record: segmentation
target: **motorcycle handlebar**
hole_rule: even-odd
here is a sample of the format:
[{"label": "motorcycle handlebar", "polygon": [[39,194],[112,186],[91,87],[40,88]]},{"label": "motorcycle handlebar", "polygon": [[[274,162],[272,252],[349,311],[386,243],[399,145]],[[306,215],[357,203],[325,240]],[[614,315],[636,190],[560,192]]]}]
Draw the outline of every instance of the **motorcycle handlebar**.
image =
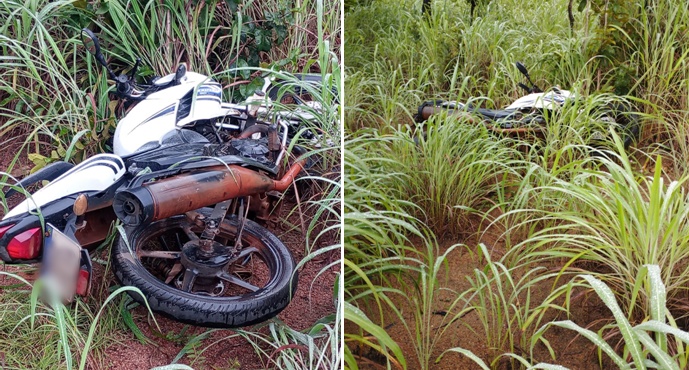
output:
[{"label": "motorcycle handlebar", "polygon": [[139,58],[137,58],[134,66],[130,72],[128,77],[129,77],[130,80],[133,80],[140,65],[141,61],[141,59]]}]

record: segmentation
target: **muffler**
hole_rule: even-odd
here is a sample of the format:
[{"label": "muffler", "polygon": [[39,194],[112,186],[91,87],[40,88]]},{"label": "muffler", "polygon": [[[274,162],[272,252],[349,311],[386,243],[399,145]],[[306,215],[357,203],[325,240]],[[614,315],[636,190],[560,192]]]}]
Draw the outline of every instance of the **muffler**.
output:
[{"label": "muffler", "polygon": [[134,189],[129,189],[118,192],[114,197],[113,208],[118,218],[127,226],[136,226],[167,218],[221,202],[229,199],[263,193],[270,191],[282,191],[286,190],[303,167],[305,160],[300,160],[291,166],[280,180],[274,180],[253,170],[236,165],[209,167],[205,169],[182,174],[150,183]]}]

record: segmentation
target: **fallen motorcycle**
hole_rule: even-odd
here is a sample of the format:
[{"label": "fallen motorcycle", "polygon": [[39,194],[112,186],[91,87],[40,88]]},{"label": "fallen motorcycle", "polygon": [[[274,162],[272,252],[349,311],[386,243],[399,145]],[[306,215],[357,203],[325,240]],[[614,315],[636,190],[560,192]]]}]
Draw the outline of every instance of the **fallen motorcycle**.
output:
[{"label": "fallen motorcycle", "polygon": [[[6,263],[41,263],[41,275],[64,301],[71,301],[75,295],[88,295],[92,277],[92,265],[89,250],[105,240],[117,218],[124,224],[113,243],[111,261],[117,278],[122,284],[139,288],[153,310],[183,322],[210,327],[240,327],[263,321],[278,314],[291,300],[298,280],[295,262],[286,246],[272,233],[252,220],[267,217],[279,192],[285,191],[307,164],[307,159],[296,159],[288,169],[284,167],[287,144],[300,124],[311,119],[317,104],[303,100],[300,93],[293,93],[292,100],[305,108],[282,113],[271,108],[271,103],[285,87],[266,78],[266,84],[242,105],[222,102],[221,85],[204,75],[188,71],[183,63],[175,72],[144,86],[134,82],[139,59],[130,73],[117,75],[110,69],[100,49],[99,41],[89,29],[83,29],[82,38],[86,48],[104,68],[115,83],[117,96],[135,104],[118,123],[113,140],[113,154],[97,154],[75,166],[65,162],[54,163],[23,179],[5,194],[5,200],[19,190],[45,181],[49,182],[7,213],[0,222],[0,258]],[[300,76],[309,83],[318,84],[317,78]],[[136,301],[144,302],[139,294],[130,294]]]},{"label": "fallen motorcycle", "polygon": [[[415,118],[418,123],[423,122],[440,113],[465,116],[468,122],[484,124],[492,133],[514,136],[544,136],[546,129],[546,117],[556,115],[559,110],[567,104],[573,103],[578,97],[572,92],[553,87],[549,91],[544,92],[532,82],[527,69],[521,62],[517,62],[516,67],[524,75],[531,86],[521,83],[517,84],[528,93],[503,109],[497,110],[478,108],[469,103],[437,100],[424,102],[419,108]],[[638,138],[640,131],[638,114],[634,113],[628,104],[619,102],[604,105],[596,112],[597,120],[601,123],[600,128],[591,135],[591,145],[595,146],[609,137],[607,126],[612,127],[622,140],[625,150]]]}]

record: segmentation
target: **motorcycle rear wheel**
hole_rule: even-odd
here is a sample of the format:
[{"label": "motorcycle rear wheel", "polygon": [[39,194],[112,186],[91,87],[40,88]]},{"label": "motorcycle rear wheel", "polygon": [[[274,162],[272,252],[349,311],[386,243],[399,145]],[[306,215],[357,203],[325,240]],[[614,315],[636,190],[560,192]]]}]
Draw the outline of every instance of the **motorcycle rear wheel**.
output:
[{"label": "motorcycle rear wheel", "polygon": [[[125,228],[127,240],[119,236],[113,246],[112,259],[116,277],[122,284],[139,288],[145,296],[152,310],[182,322],[200,326],[223,328],[235,328],[259,323],[274,317],[288,305],[297,287],[297,274],[294,261],[288,249],[275,235],[251,220],[246,221],[241,237],[245,253],[227,267],[227,280],[208,281],[207,277],[202,287],[213,290],[193,290],[199,287],[199,279],[194,279],[187,291],[181,290],[179,277],[185,275],[187,271],[181,264],[179,258],[169,258],[190,238],[189,232],[200,235],[202,228],[189,224],[184,214],[134,228]],[[215,240],[225,240],[227,246],[234,241],[239,224],[236,217],[224,219],[219,228],[220,232]],[[252,270],[247,278],[240,277],[247,263]],[[130,296],[139,303],[144,303],[139,294],[130,292]],[[169,249],[162,252],[155,249]],[[179,271],[174,272],[176,264]]]},{"label": "motorcycle rear wheel", "polygon": [[[600,118],[605,119],[607,123],[612,124],[621,141],[626,152],[631,145],[637,142],[640,136],[640,124],[639,115],[632,110],[627,104],[619,103],[611,103],[602,109]],[[598,147],[603,145],[595,140],[590,144],[594,147]],[[607,133],[602,136],[608,137]],[[609,141],[611,138],[607,137]]]}]

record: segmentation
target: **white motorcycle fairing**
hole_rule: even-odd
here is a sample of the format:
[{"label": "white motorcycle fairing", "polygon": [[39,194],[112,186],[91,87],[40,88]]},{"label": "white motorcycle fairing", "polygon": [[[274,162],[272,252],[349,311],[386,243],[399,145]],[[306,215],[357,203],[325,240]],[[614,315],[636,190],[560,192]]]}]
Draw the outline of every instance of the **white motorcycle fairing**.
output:
[{"label": "white motorcycle fairing", "polygon": [[533,93],[522,97],[513,102],[512,104],[504,108],[506,110],[519,110],[542,109],[556,109],[560,107],[568,100],[575,98],[575,95],[569,91],[565,90],[554,89],[544,93]]},{"label": "white motorcycle fairing", "polygon": [[51,202],[70,195],[86,192],[97,192],[105,190],[113,184],[123,176],[125,172],[125,164],[119,156],[110,154],[99,154],[88,159],[74,167],[33,194],[28,198],[8,212],[3,218],[3,220],[32,211]]},{"label": "white motorcycle fairing", "polygon": [[[115,130],[113,150],[116,155],[125,158],[144,149],[144,145],[148,149],[158,146],[163,138],[171,132],[186,124],[199,120],[223,116],[228,112],[221,108],[221,86],[206,76],[193,72],[188,72],[180,80],[180,85],[168,87],[149,95],[129,111],[126,116],[119,121]],[[175,75],[171,74],[156,81],[155,85],[163,85],[169,82]],[[191,99],[187,102],[182,102],[183,98],[196,87],[195,99]],[[182,109],[188,109],[189,113],[178,121],[178,113]]]}]

